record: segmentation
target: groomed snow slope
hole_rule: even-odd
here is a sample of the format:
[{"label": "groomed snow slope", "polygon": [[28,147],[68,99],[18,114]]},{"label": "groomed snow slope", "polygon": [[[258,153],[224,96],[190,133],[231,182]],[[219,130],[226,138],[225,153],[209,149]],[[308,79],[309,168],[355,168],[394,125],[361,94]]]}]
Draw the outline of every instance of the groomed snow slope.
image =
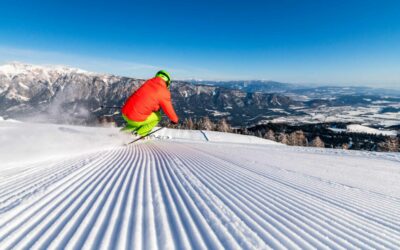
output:
[{"label": "groomed snow slope", "polygon": [[[269,249],[357,249],[400,249],[400,189],[397,183],[400,178],[400,158],[398,154],[376,154],[280,146],[255,140],[251,144],[224,142],[223,134],[210,133],[208,137],[218,139],[206,141],[195,131],[182,131],[166,130],[158,135],[165,139],[145,141],[123,148],[115,140],[116,129],[109,129],[109,134],[100,132],[97,136],[100,142],[108,141],[109,145],[71,156],[63,155],[56,158],[43,157],[42,161],[14,164],[9,161],[5,167],[0,166],[0,249],[82,249]],[[82,143],[81,131],[95,132],[102,129],[58,126],[71,137]],[[9,125],[2,125],[2,140],[7,140],[6,131],[22,125]],[[42,125],[49,131],[57,131],[57,125]],[[229,141],[244,141],[233,135],[229,135]],[[40,144],[45,144],[43,137]]]}]

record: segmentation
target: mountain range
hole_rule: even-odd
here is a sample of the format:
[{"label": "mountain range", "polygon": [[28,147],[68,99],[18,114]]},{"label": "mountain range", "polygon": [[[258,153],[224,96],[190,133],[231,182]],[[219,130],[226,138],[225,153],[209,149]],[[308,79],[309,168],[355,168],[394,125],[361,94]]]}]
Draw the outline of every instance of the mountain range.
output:
[{"label": "mountain range", "polygon": [[[58,66],[38,66],[19,63],[12,63],[0,67],[0,116],[22,119],[26,118],[45,119],[61,123],[86,123],[94,120],[96,116],[104,115],[108,110],[99,109],[100,106],[121,106],[129,95],[135,91],[145,80],[106,74],[91,73],[83,70]],[[218,86],[200,85],[181,81],[177,81],[172,84],[171,91],[174,105],[178,114],[183,118],[187,117],[198,118],[205,116],[217,117],[226,116],[231,120],[238,124],[262,112],[268,112],[269,108],[288,106],[297,103],[290,98],[280,94],[262,93],[258,92],[250,93],[239,89],[235,89]]]},{"label": "mountain range", "polygon": [[[174,81],[171,86],[171,94],[175,108],[181,119],[189,118],[196,119],[207,116],[214,120],[225,118],[234,126],[246,126],[276,119],[288,118],[292,122],[291,117],[311,118],[316,109],[329,110],[336,107],[374,107],[381,105],[379,111],[385,113],[398,113],[398,107],[395,103],[400,103],[400,94],[394,91],[355,87],[312,87],[269,81]],[[145,80],[141,79],[89,72],[79,69],[62,66],[40,66],[21,63],[10,63],[0,67],[0,116],[8,118],[26,119],[40,121],[44,120],[59,123],[82,124],[91,124],[96,122],[97,118],[111,113],[117,110],[100,109],[101,106],[121,106],[129,95],[135,91]]]}]

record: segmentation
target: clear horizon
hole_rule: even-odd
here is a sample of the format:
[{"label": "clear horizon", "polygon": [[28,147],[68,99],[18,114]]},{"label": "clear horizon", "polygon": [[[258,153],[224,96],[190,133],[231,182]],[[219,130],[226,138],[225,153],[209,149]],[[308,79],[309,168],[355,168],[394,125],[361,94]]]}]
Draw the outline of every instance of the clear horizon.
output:
[{"label": "clear horizon", "polygon": [[116,1],[111,4],[105,1],[6,1],[0,11],[0,63],[19,61],[32,64],[57,64],[80,68],[90,71],[141,78],[151,77],[155,71],[162,68],[168,70],[175,79],[230,80],[268,80],[298,84],[353,86],[400,89],[400,19],[396,10],[400,8],[400,1],[338,1],[332,2],[307,0],[300,2],[294,0],[241,2],[237,1],[203,1],[199,3],[183,1],[171,1],[167,4],[160,1],[134,2]]}]

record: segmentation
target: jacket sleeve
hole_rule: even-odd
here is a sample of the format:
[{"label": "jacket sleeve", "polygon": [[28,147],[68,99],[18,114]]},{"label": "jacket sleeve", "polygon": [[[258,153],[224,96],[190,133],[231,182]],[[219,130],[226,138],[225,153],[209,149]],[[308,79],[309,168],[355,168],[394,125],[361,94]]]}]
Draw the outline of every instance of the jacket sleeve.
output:
[{"label": "jacket sleeve", "polygon": [[178,123],[178,117],[172,105],[170,93],[168,92],[160,101],[160,105],[162,109],[164,112],[172,122],[177,123]]}]

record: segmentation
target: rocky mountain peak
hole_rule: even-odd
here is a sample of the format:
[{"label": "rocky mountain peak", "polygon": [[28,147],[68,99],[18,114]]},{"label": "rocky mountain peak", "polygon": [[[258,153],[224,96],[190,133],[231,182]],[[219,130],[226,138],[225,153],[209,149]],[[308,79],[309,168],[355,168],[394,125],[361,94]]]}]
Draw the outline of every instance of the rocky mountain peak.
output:
[{"label": "rocky mountain peak", "polygon": [[[115,106],[121,106],[129,95],[137,89],[144,81],[139,79],[103,74],[92,73],[79,69],[62,66],[40,66],[14,62],[0,67],[0,116],[16,118],[45,115],[51,117],[52,121],[64,123],[85,123],[95,120],[97,116],[104,115],[106,111],[97,109],[102,105]],[[209,117],[214,121],[225,118],[232,124],[243,124],[253,118],[263,119],[259,114],[268,114],[273,107],[285,108],[295,102],[291,99],[280,94],[272,94],[257,92],[248,92],[244,90],[228,88],[224,86],[215,86],[196,84],[180,81],[174,81],[171,90],[172,99],[178,115],[183,119],[189,117],[196,118]]]}]

